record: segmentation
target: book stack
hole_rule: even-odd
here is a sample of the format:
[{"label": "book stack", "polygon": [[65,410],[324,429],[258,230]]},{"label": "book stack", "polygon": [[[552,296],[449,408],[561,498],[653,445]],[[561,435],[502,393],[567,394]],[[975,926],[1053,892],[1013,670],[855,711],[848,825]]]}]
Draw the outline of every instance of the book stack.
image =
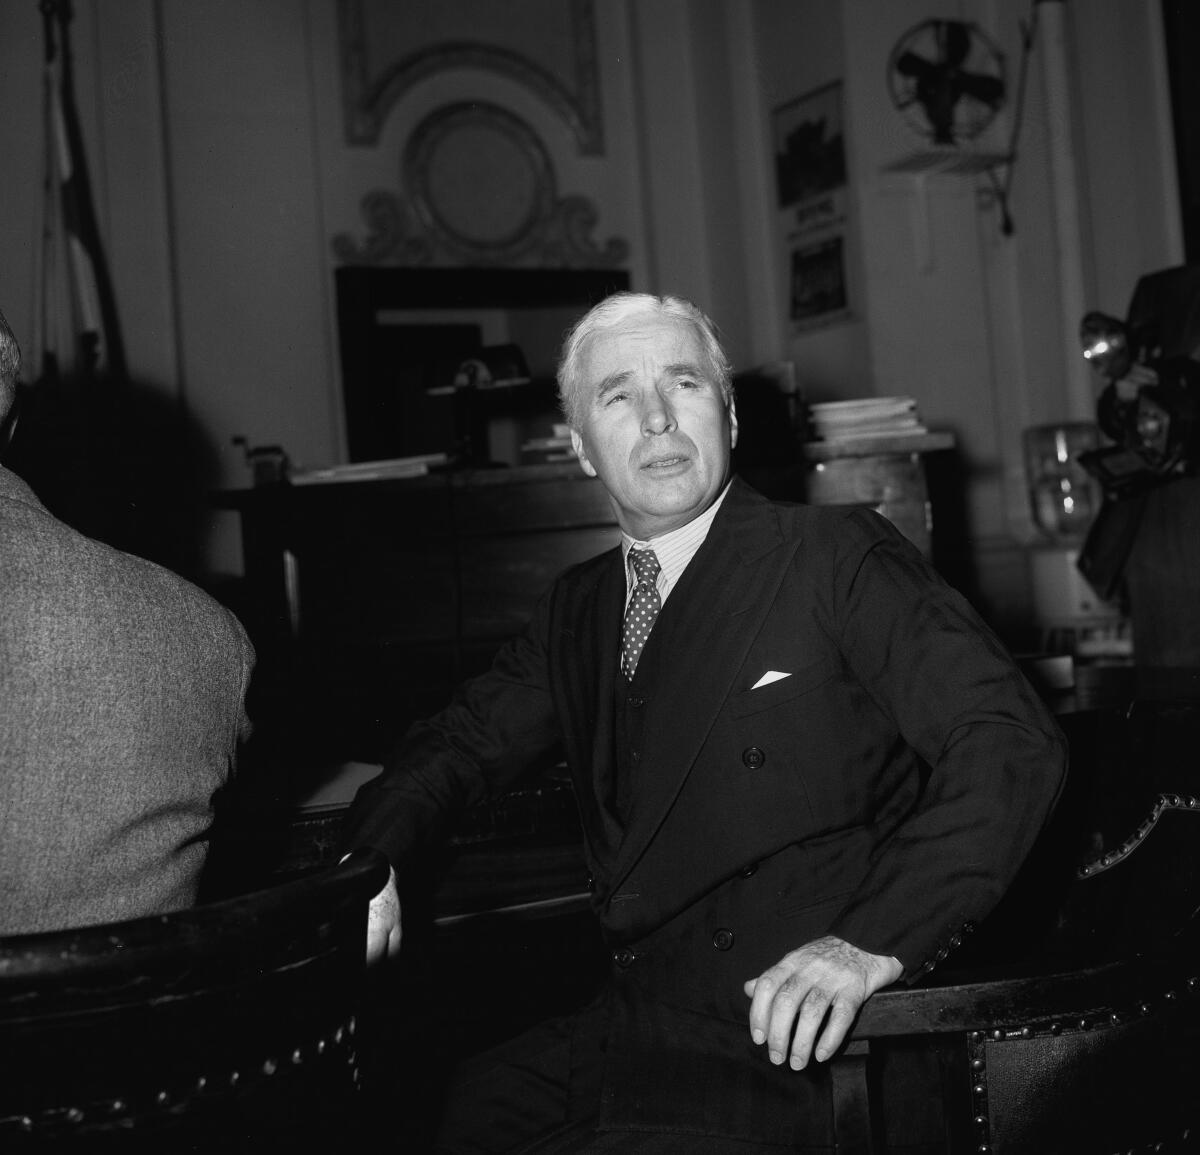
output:
[{"label": "book stack", "polygon": [[847,441],[856,439],[925,433],[926,429],[920,421],[915,400],[910,397],[882,397],[813,404],[808,408],[813,437],[826,441]]}]

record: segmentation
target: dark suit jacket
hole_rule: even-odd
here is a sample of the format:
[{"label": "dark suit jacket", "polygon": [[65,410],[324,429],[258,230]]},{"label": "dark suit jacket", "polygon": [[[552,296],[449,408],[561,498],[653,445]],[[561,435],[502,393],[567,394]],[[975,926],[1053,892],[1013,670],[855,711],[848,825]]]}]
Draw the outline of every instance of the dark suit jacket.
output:
[{"label": "dark suit jacket", "polygon": [[[735,480],[703,544],[668,599],[647,646],[660,646],[661,684],[645,708],[645,736],[627,829],[620,830],[605,803],[612,775],[613,693],[625,583],[619,549],[566,571],[542,599],[527,631],[500,654],[491,672],[463,687],[447,711],[414,729],[383,776],[362,790],[348,820],[347,843],[377,845],[402,869],[452,810],[504,786],[525,761],[561,739],[578,796],[594,883],[593,904],[614,951],[616,987],[606,1117],[615,1124],[670,1127],[697,1123],[696,1100],[773,1098],[771,1087],[746,1088],[742,1066],[771,1070],[749,1044],[744,983],[814,936],[831,932],[868,951],[900,958],[909,981],[930,971],[997,902],[1047,819],[1064,777],[1065,747],[1057,726],[992,632],[889,523],[869,511],[773,504]],[[689,1103],[654,1105],[646,1090],[687,1086]],[[689,1068],[691,1042],[702,1039],[701,1051],[729,1061]],[[784,1121],[758,1136],[795,1142],[797,1123]],[[776,1086],[783,1103],[796,1104],[798,1077]],[[728,1102],[704,1124],[722,1134]],[[768,670],[789,676],[753,688]]]},{"label": "dark suit jacket", "polygon": [[255,655],[243,629],[229,611],[173,573],[80,535],[47,512],[20,478],[0,467],[0,934],[49,930],[166,912],[192,904],[205,858],[215,792],[227,781],[246,722],[242,704]]}]

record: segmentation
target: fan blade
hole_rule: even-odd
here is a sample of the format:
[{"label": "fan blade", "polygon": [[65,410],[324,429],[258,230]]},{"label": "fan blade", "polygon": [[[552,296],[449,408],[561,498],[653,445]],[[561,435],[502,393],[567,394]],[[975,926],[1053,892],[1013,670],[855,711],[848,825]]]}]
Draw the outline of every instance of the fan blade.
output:
[{"label": "fan blade", "polygon": [[994,108],[999,106],[1003,101],[1005,91],[1003,81],[996,77],[983,74],[969,73],[961,73],[957,78],[957,84],[961,93],[972,97],[976,100]]},{"label": "fan blade", "polygon": [[971,36],[968,26],[963,21],[945,20],[940,22],[938,29],[939,52],[942,64],[954,68],[961,66],[966,60],[971,48]]},{"label": "fan blade", "polygon": [[921,79],[929,76],[939,71],[938,66],[910,51],[905,51],[896,61],[895,67],[898,72],[905,76]]}]

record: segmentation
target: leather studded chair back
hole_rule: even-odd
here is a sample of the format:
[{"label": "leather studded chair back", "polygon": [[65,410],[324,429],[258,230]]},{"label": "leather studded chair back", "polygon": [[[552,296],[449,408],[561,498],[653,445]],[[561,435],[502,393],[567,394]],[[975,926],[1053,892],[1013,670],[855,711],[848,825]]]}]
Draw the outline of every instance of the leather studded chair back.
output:
[{"label": "leather studded chair back", "polygon": [[285,1149],[290,1140],[307,1150],[315,1138],[352,1120],[356,1085],[356,1016],[364,982],[366,905],[388,878],[385,859],[372,851],[357,853],[342,864],[272,889],[168,915],[66,931],[0,938],[0,1150],[193,1152]]},{"label": "leather studded chair back", "polygon": [[1200,929],[1200,798],[1163,793],[1124,838],[1079,864],[1046,957],[1005,964],[992,972],[945,973],[929,986],[881,991],[864,1007],[844,1055],[835,1060],[834,1079],[839,1151],[877,1154],[895,1149],[1023,1155],[1197,1150],[1200,1144]]}]

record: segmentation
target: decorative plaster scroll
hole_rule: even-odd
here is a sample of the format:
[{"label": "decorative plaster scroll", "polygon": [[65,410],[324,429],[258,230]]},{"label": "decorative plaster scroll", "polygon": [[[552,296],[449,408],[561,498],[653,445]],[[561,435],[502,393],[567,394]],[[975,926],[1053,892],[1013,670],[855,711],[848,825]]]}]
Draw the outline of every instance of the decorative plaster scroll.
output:
[{"label": "decorative plaster scroll", "polygon": [[362,214],[370,229],[366,239],[361,244],[344,232],[335,236],[332,243],[335,256],[342,264],[363,265],[390,263],[401,265],[426,265],[432,261],[433,247],[429,239],[414,232],[410,213],[398,196],[387,190],[374,190],[365,195],[361,203]]},{"label": "decorative plaster scroll", "polygon": [[573,131],[582,155],[602,155],[604,140],[597,61],[593,0],[569,0],[574,74],[570,85],[538,61],[513,47],[472,40],[442,40],[401,56],[373,77],[368,59],[365,0],[338,0],[346,138],[349,144],[375,145],[390,109],[405,92],[432,75],[454,68],[468,68],[493,72],[524,85],[549,105]]},{"label": "decorative plaster scroll", "polygon": [[593,202],[582,196],[559,197],[553,162],[540,137],[523,119],[496,104],[476,102],[442,106],[420,122],[408,140],[402,163],[405,197],[380,189],[363,198],[363,213],[372,231],[362,244],[343,233],[334,239],[334,253],[345,264],[429,265],[439,251],[458,263],[488,266],[526,263],[552,267],[606,268],[624,262],[630,248],[624,239],[611,238],[600,248],[591,238],[599,216]]}]

